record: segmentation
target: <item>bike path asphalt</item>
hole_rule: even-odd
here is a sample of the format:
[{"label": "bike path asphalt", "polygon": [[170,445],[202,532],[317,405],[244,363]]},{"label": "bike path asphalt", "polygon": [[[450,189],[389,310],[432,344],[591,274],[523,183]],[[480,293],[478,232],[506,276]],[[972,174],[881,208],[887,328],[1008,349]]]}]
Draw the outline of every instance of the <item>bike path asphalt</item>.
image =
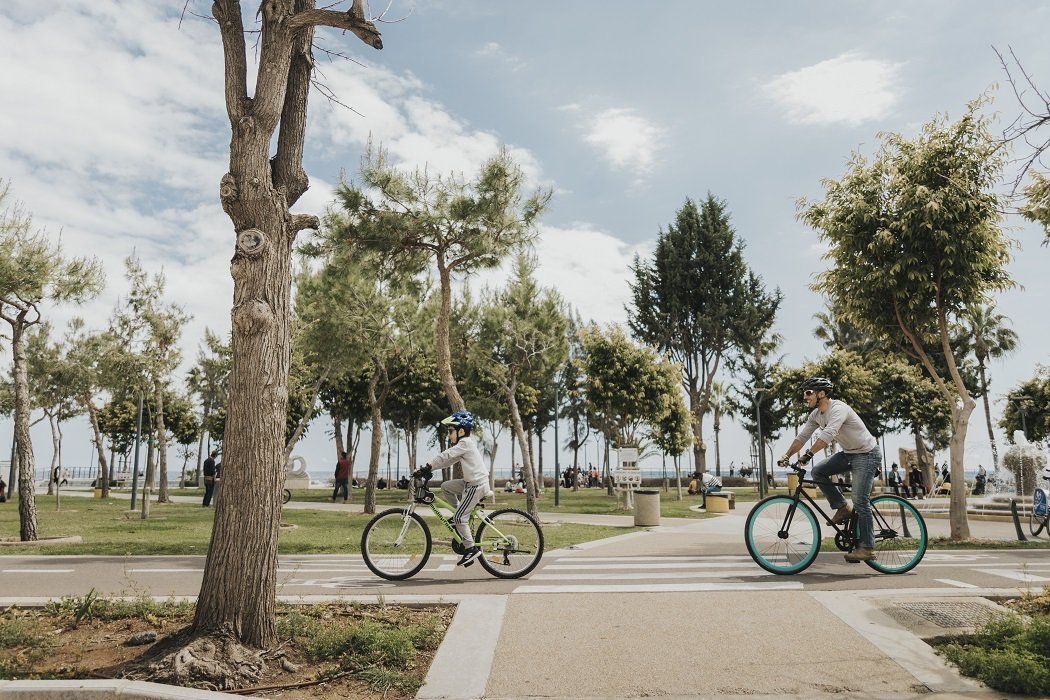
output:
[{"label": "bike path asphalt", "polygon": [[[967,601],[1010,594],[1010,589],[902,589],[896,578],[886,575],[884,588],[860,591],[818,591],[766,589],[619,592],[579,594],[555,593],[455,596],[386,596],[387,602],[457,602],[458,610],[418,696],[421,700],[484,698],[752,697],[760,695],[791,698],[830,697],[883,698],[1010,698],[961,676],[939,658],[923,640],[888,613],[884,600],[906,598]],[[743,551],[742,530],[750,505],[742,502],[733,513],[703,519],[662,518],[660,526],[561,550],[557,554],[618,557],[687,551],[712,554]],[[632,516],[540,513],[543,522],[573,522],[633,526]],[[0,683],[0,697],[82,697],[70,688],[53,688],[58,694],[44,694],[48,682],[35,684],[28,695],[25,683]],[[1012,523],[970,520],[971,536],[989,539],[1016,539]],[[120,697],[214,697],[218,695],[175,688],[169,696],[161,689],[142,696],[125,691]],[[292,503],[284,507],[358,510],[359,504]],[[948,520],[932,517],[927,521],[931,536],[948,535]],[[197,502],[196,497],[178,496],[175,501]]]}]

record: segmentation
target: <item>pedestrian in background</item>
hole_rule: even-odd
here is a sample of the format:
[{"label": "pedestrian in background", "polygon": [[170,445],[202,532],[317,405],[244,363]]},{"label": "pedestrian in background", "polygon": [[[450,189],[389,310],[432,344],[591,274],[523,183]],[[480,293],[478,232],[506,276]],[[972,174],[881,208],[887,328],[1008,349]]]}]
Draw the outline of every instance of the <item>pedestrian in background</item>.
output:
[{"label": "pedestrian in background", "polygon": [[215,486],[216,472],[217,474],[215,459],[218,453],[213,450],[203,464],[203,475],[205,492],[203,499],[202,507],[210,507]]},{"label": "pedestrian in background", "polygon": [[335,469],[335,486],[332,493],[331,500],[334,503],[340,490],[343,496],[344,503],[348,502],[350,463],[347,458],[347,454],[344,450],[337,462]]}]

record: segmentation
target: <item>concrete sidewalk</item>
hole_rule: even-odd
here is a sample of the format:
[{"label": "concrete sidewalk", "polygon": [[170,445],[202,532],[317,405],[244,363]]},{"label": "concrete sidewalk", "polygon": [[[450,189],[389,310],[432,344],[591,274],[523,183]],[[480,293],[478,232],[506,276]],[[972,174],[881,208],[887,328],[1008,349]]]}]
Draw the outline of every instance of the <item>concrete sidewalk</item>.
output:
[{"label": "concrete sidewalk", "polygon": [[[758,695],[794,698],[827,696],[866,698],[1004,698],[1013,696],[991,690],[957,673],[919,637],[889,614],[893,601],[905,596],[989,603],[982,596],[1004,595],[1004,589],[899,589],[889,576],[883,589],[856,591],[759,590],[652,593],[536,594],[503,596],[502,619],[494,622],[492,607],[477,617],[464,608],[454,624],[475,634],[450,634],[441,650],[460,660],[459,666],[434,668],[418,698],[492,698],[751,697]],[[611,557],[740,551],[746,508],[733,513],[698,521],[663,519],[659,528],[586,544],[586,557]],[[990,539],[1013,539],[1011,523],[972,522],[973,535]],[[472,677],[462,671],[475,660],[488,667],[487,678]],[[494,651],[477,654],[477,642],[496,636]],[[947,522],[931,521],[930,531],[947,533]],[[473,645],[454,650],[460,638],[475,640]]]}]

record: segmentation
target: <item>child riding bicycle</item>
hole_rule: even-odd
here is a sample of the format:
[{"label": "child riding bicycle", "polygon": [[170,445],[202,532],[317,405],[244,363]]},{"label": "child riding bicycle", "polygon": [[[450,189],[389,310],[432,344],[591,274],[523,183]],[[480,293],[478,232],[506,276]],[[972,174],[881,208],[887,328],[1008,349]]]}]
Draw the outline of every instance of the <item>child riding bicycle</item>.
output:
[{"label": "child riding bicycle", "polygon": [[[798,465],[805,465],[812,459],[814,451],[819,451],[836,441],[843,449],[813,468],[812,475],[826,497],[830,506],[837,509],[831,521],[837,525],[848,522],[855,510],[859,526],[859,546],[845,555],[846,561],[852,563],[875,560],[873,522],[870,494],[874,478],[881,466],[881,455],[877,441],[854,410],[844,402],[831,398],[833,383],[824,377],[812,377],[800,384],[804,400],[812,410],[806,423],[791,444],[788,450],[778,462],[779,466],[788,466],[790,457],[801,449],[811,436],[815,437],[812,448],[805,451],[798,459]],[[844,496],[829,477],[852,470],[852,491],[853,507],[846,503]]]},{"label": "child riding bicycle", "polygon": [[491,493],[488,477],[488,471],[484,464],[475,439],[471,434],[475,424],[474,416],[466,410],[456,412],[441,421],[441,425],[447,425],[450,447],[429,460],[422,470],[417,470],[414,476],[420,476],[435,469],[447,469],[457,462],[461,463],[464,478],[442,481],[441,488],[446,500],[456,508],[452,521],[462,540],[465,551],[457,565],[468,567],[481,555],[481,549],[476,546],[468,523],[471,512],[480,501]]}]

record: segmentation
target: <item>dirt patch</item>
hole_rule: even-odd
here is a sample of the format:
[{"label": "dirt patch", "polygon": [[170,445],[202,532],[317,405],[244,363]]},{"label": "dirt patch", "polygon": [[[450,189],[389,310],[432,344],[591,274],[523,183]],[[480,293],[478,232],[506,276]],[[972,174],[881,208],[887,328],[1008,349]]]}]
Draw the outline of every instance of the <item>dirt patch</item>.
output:
[{"label": "dirt patch", "polygon": [[[281,642],[273,649],[259,651],[261,672],[249,682],[237,681],[220,688],[205,682],[195,686],[261,697],[297,699],[352,698],[412,698],[419,689],[455,610],[452,606],[413,607],[389,605],[328,605],[318,606],[283,606],[277,615]],[[147,612],[139,616],[120,619],[76,619],[78,610],[8,608],[0,614],[0,677],[30,679],[83,679],[116,678],[163,682],[150,667],[165,652],[183,643],[194,611],[187,605],[178,610],[160,615]],[[129,644],[136,635],[147,640],[145,644]]]},{"label": "dirt patch", "polygon": [[8,537],[0,538],[0,547],[12,545],[22,545],[31,546],[35,545],[42,546],[60,544],[82,544],[83,541],[81,536],[76,535],[72,536],[42,537],[32,541],[23,541],[17,538],[12,538]]}]

